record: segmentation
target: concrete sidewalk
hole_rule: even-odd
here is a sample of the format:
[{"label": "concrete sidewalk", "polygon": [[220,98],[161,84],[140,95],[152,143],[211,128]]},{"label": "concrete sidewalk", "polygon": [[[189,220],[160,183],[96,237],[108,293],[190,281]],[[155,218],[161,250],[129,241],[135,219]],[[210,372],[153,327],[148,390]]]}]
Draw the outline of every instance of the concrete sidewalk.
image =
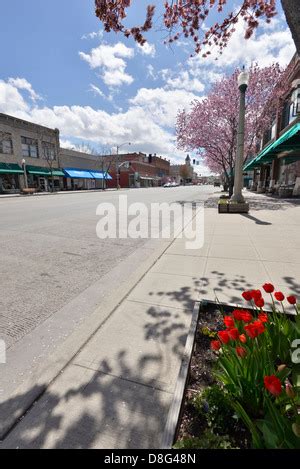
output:
[{"label": "concrete sidewalk", "polygon": [[208,201],[205,213],[205,244],[201,249],[194,251],[185,249],[185,240],[177,239],[166,250],[90,339],[76,356],[11,432],[1,446],[5,448],[159,448],[163,431],[172,398],[191,317],[194,301],[201,299],[215,299],[216,293],[220,301],[241,303],[241,292],[246,289],[259,288],[265,281],[271,281],[285,293],[293,293],[300,296],[300,241],[299,237],[300,219],[300,209],[297,201],[280,201],[257,195],[246,194],[250,198],[251,210],[250,215],[218,214],[216,210],[216,199]]}]

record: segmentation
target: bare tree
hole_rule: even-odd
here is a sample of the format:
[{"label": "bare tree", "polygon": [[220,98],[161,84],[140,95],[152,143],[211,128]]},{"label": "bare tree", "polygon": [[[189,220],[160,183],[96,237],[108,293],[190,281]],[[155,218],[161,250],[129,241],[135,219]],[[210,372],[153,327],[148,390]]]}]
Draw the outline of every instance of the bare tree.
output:
[{"label": "bare tree", "polygon": [[101,147],[99,154],[98,152],[100,167],[101,167],[101,171],[104,177],[103,190],[107,189],[106,188],[106,182],[108,179],[109,171],[113,162],[112,153],[111,149],[107,147]]}]

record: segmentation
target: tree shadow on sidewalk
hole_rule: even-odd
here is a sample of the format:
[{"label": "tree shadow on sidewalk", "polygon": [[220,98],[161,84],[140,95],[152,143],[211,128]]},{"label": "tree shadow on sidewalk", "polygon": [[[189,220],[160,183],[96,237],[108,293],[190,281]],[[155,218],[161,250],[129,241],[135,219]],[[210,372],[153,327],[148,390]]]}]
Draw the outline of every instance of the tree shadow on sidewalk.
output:
[{"label": "tree shadow on sidewalk", "polygon": [[[142,384],[140,377],[142,370],[158,360],[156,356],[142,355],[133,368],[127,350],[121,350],[118,354],[118,366],[104,358],[98,365],[94,364],[90,367],[73,364],[54,382],[5,438],[0,447],[4,448],[70,448],[74,449],[87,448],[154,448],[159,446],[166,419],[171,397],[169,393],[160,392],[158,383],[152,378],[144,378]],[[0,416],[2,406],[16,408],[26,395],[20,395],[15,398],[7,401],[0,406]]]}]

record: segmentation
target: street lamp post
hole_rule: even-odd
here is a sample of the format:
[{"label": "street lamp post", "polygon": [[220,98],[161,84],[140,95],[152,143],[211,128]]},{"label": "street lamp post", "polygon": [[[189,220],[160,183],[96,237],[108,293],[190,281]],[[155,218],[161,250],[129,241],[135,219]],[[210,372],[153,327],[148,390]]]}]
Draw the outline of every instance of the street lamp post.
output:
[{"label": "street lamp post", "polygon": [[119,185],[120,180],[119,167],[119,149],[123,146],[127,145],[131,145],[131,143],[130,142],[126,142],[119,145],[117,146],[116,163],[116,174],[117,190],[121,189],[120,188],[120,183]]},{"label": "street lamp post", "polygon": [[242,194],[243,182],[243,173],[244,151],[244,140],[245,118],[245,114],[246,92],[248,86],[249,80],[249,73],[244,69],[240,74],[238,78],[238,84],[240,92],[240,98],[239,121],[238,133],[237,142],[237,150],[235,166],[234,185],[234,191],[231,200],[238,203],[243,203],[245,202],[244,198]]},{"label": "street lamp post", "polygon": [[26,169],[26,161],[24,158],[22,161],[22,165],[24,173],[24,178],[25,186],[26,190],[28,187],[28,183]]}]

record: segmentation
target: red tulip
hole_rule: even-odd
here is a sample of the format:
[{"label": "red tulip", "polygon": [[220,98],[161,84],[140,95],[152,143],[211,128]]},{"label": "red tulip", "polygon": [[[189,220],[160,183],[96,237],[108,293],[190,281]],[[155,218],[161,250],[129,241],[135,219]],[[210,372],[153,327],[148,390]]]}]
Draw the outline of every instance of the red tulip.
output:
[{"label": "red tulip", "polygon": [[263,298],[258,298],[256,299],[255,300],[255,305],[259,308],[263,308],[265,303]]},{"label": "red tulip", "polygon": [[239,337],[239,339],[242,343],[246,343],[247,341],[246,335],[245,334],[241,334]]},{"label": "red tulip", "polygon": [[230,339],[234,340],[238,340],[239,336],[239,332],[237,328],[233,328],[228,330],[228,334],[230,338]]},{"label": "red tulip", "polygon": [[285,298],[285,297],[282,292],[275,292],[274,297],[275,295],[276,300],[280,301],[281,303]]},{"label": "red tulip", "polygon": [[233,313],[232,313],[235,320],[240,321],[242,320],[242,310],[237,310],[239,309],[235,310],[234,309]]},{"label": "red tulip", "polygon": [[230,338],[227,330],[222,331],[218,332],[218,336],[220,340],[223,344],[227,344],[229,342]]},{"label": "red tulip", "polygon": [[248,325],[244,328],[248,336],[253,339],[257,337],[257,336],[261,334],[265,331],[265,327],[263,323],[260,321],[258,320]]},{"label": "red tulip", "polygon": [[217,340],[213,340],[211,343],[211,349],[215,351],[218,351],[221,347],[221,343]]},{"label": "red tulip", "polygon": [[292,305],[295,305],[297,302],[297,300],[295,296],[293,295],[287,297],[287,301]]},{"label": "red tulip", "polygon": [[233,317],[231,316],[225,316],[224,319],[224,323],[227,328],[233,328],[235,326]]},{"label": "red tulip", "polygon": [[265,376],[264,379],[264,385],[267,390],[272,394],[275,396],[279,396],[281,394],[282,390],[281,381],[274,375],[270,375],[272,376]]},{"label": "red tulip", "polygon": [[253,321],[252,325],[256,330],[257,331],[257,335],[259,335],[265,332],[265,327],[263,323],[259,320],[258,320],[254,322]]},{"label": "red tulip", "polygon": [[262,298],[262,294],[260,290],[252,290],[251,292],[252,298],[255,302],[256,301]]},{"label": "red tulip", "polygon": [[252,295],[250,291],[246,291],[242,293],[243,298],[247,301],[251,301],[252,299]]},{"label": "red tulip", "polygon": [[260,322],[264,323],[268,322],[268,316],[265,312],[261,312],[260,314],[259,312],[258,318]]},{"label": "red tulip", "polygon": [[266,293],[270,293],[270,294],[274,292],[275,288],[273,285],[274,284],[269,283],[265,283],[263,286],[263,290],[264,289]]},{"label": "red tulip", "polygon": [[246,323],[248,323],[252,321],[253,317],[249,311],[245,310],[244,309],[241,313],[241,320]]},{"label": "red tulip", "polygon": [[236,347],[236,352],[238,356],[243,358],[244,357],[246,356],[247,352],[245,348],[241,347]]},{"label": "red tulip", "polygon": [[251,322],[253,318],[253,317],[249,311],[245,310],[234,310],[233,312],[233,316],[235,320],[240,321],[246,322]]}]

